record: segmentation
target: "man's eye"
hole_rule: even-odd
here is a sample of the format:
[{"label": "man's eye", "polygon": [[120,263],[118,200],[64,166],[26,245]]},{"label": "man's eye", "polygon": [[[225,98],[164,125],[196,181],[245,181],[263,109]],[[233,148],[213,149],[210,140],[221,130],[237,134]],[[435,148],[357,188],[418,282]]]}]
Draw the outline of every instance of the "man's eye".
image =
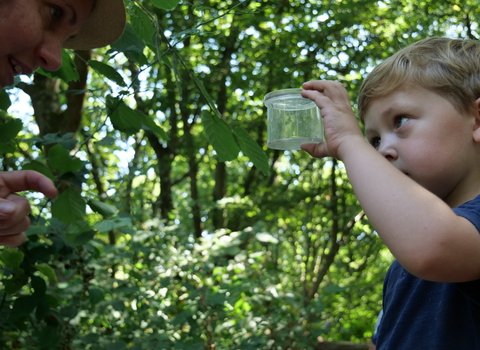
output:
[{"label": "man's eye", "polygon": [[395,126],[397,129],[403,126],[410,118],[406,116],[402,115],[395,117]]},{"label": "man's eye", "polygon": [[60,8],[55,6],[51,6],[50,8],[50,12],[52,20],[55,20],[53,21],[60,19],[63,15],[63,10]]}]

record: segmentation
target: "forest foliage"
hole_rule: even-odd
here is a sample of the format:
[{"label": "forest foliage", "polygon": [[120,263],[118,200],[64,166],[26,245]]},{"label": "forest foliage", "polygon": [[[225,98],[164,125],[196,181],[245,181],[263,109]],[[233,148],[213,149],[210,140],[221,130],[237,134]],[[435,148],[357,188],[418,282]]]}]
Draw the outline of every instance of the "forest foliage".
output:
[{"label": "forest foliage", "polygon": [[109,47],[92,51],[63,51],[64,66],[57,72],[40,71],[0,93],[0,146],[2,171],[34,169],[53,179],[61,194],[52,201],[33,193],[26,194],[33,204],[27,242],[18,248],[0,248],[0,349],[85,349],[89,350],[192,349],[313,349],[320,339],[369,342],[381,303],[382,279],[392,258],[371,228],[352,191],[342,164],[332,159],[312,159],[305,152],[271,150],[266,147],[266,113],[262,96],[273,90],[296,87],[311,79],[332,79],[342,82],[349,92],[354,109],[358,87],[373,66],[404,46],[431,35],[478,39],[480,11],[475,1],[333,0],[198,0],[190,2],[177,0],[126,1],[129,21],[124,35]]}]

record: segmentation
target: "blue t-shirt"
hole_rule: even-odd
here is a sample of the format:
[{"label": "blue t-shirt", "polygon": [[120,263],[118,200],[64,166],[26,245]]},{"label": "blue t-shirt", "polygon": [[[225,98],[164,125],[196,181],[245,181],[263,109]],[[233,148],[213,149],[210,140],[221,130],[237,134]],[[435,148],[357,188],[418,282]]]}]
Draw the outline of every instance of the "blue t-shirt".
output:
[{"label": "blue t-shirt", "polygon": [[[391,266],[385,278],[383,293],[383,315],[373,341],[377,346],[377,350],[468,350],[480,349],[480,280],[462,283],[442,283],[425,281],[412,275],[396,261]],[[464,217],[471,221],[480,233],[480,195],[473,200],[453,209],[456,214]]]}]

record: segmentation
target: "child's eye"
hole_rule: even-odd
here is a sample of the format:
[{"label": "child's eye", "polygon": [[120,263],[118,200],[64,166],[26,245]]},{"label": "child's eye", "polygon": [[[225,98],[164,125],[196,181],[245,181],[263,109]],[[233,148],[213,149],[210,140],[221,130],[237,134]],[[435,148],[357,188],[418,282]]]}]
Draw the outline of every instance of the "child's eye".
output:
[{"label": "child's eye", "polygon": [[381,139],[379,137],[375,137],[371,139],[370,142],[373,147],[378,150],[380,146],[381,142]]},{"label": "child's eye", "polygon": [[402,115],[395,117],[395,128],[397,128],[397,129],[403,126],[410,118],[406,116]]},{"label": "child's eye", "polygon": [[56,6],[50,6],[50,11],[51,17],[53,21],[59,20],[63,15],[64,13],[62,9]]}]

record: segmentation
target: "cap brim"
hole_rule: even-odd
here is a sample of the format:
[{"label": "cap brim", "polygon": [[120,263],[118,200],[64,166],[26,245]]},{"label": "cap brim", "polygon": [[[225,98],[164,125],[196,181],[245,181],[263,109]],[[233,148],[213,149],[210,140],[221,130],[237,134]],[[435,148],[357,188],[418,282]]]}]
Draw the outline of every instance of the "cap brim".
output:
[{"label": "cap brim", "polygon": [[75,36],[66,40],[63,48],[85,50],[92,49],[106,46],[116,41],[123,33],[126,23],[126,17],[125,8],[123,0],[97,0],[95,7],[82,28]]}]

